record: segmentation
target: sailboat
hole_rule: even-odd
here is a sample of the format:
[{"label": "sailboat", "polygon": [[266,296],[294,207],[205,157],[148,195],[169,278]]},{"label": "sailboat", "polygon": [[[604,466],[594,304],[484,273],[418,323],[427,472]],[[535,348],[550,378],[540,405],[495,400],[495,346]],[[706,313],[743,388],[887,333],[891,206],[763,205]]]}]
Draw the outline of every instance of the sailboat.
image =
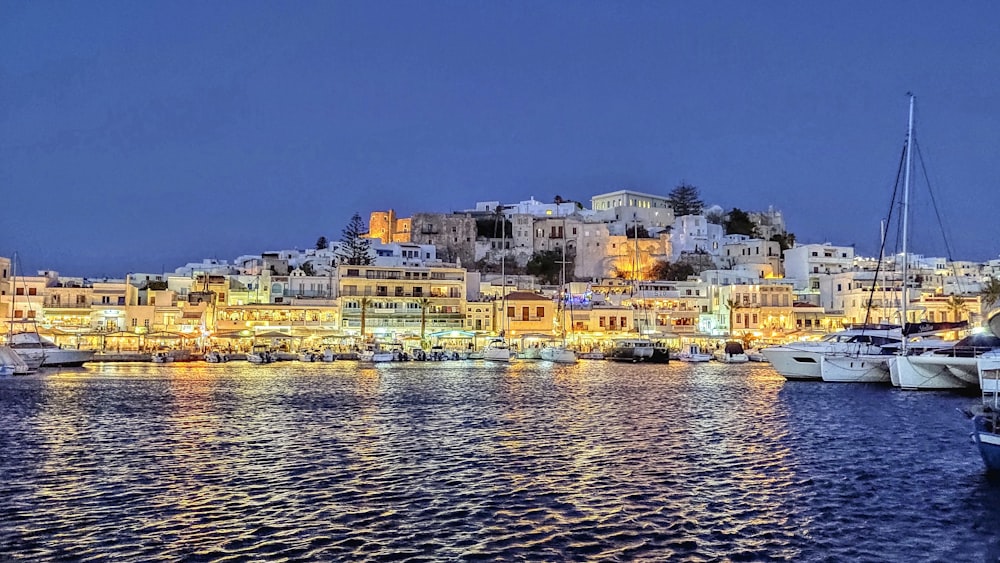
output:
[{"label": "sailboat", "polygon": [[513,355],[509,344],[505,338],[507,326],[506,298],[507,294],[506,289],[505,262],[506,250],[505,245],[506,241],[505,237],[506,233],[506,216],[501,213],[501,228],[502,234],[501,253],[502,301],[501,310],[502,328],[499,336],[494,338],[489,341],[482,351],[484,360],[508,362],[512,359]]},{"label": "sailboat", "polygon": [[[979,383],[979,375],[977,366],[978,356],[983,350],[976,350],[976,346],[966,347],[961,341],[952,349],[932,351],[917,355],[907,354],[907,339],[903,338],[898,356],[892,357],[889,363],[890,379],[893,385],[906,389],[963,389],[976,387]],[[907,246],[907,219],[905,211],[908,205],[908,191],[905,191],[902,236],[903,262],[902,266],[903,280],[902,318],[905,326],[907,319],[906,310],[908,299],[907,269],[908,265]],[[910,129],[907,151],[906,187],[909,185],[911,155],[914,96],[910,94]]]},{"label": "sailboat", "polygon": [[[896,360],[891,353],[896,351],[894,342],[875,341],[876,336],[868,335],[857,342],[855,347],[839,355],[833,354],[825,354],[820,357],[820,371],[822,379],[829,382],[854,382],[889,383],[892,379],[891,366]],[[901,211],[902,233],[902,291],[901,316],[905,329],[907,314],[908,295],[907,270],[908,259],[907,250],[907,235],[909,207],[909,197],[912,163],[913,136],[914,96],[910,94],[907,135],[905,145],[905,161],[903,199]],[[898,332],[899,357],[905,356],[907,341],[904,329]],[[878,283],[878,269],[876,275],[867,311],[870,315],[875,289]],[[893,333],[893,339],[897,338],[895,329],[891,329]],[[882,245],[884,249],[885,239],[883,235]],[[884,253],[880,253],[880,265]]]},{"label": "sailboat", "polygon": [[[635,314],[633,308],[633,323],[637,333],[635,337],[613,339],[609,359],[616,361],[624,361],[636,363],[650,361],[654,355],[654,344],[650,339],[642,337],[638,324],[635,319]],[[639,268],[638,220],[635,216],[634,242],[635,246],[634,252],[632,284],[632,296],[636,294],[636,280]],[[662,354],[663,361],[668,361],[669,354]]]},{"label": "sailboat", "polygon": [[577,352],[567,347],[566,333],[567,319],[565,303],[567,294],[565,274],[566,266],[566,237],[565,219],[563,219],[563,232],[561,269],[560,278],[560,296],[559,307],[562,317],[560,320],[561,343],[557,344],[549,344],[542,348],[540,353],[541,359],[556,363],[573,364],[578,362]]}]

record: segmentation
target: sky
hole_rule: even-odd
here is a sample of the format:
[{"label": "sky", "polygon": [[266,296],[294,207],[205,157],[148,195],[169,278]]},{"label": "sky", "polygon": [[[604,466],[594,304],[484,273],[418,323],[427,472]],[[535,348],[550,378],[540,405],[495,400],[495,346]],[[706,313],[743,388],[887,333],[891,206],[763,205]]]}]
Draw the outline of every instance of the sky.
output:
[{"label": "sky", "polygon": [[17,253],[24,270],[53,269],[67,275],[124,277],[126,272],[159,272],[205,258],[227,259],[268,250],[312,247],[321,235],[337,241],[352,214],[394,208],[398,215],[470,209],[478,201],[552,200],[556,195],[586,203],[596,194],[624,188],[665,195],[682,181],[698,187],[705,204],[748,210],[780,209],[798,242],[854,245],[860,255],[878,253],[880,221],[888,211],[907,124],[908,91],[917,94],[916,135],[929,181],[912,183],[909,251],[985,262],[1000,255],[996,215],[1000,205],[1000,2],[971,0],[964,2],[679,2],[524,1],[78,2],[0,0],[0,257]]}]

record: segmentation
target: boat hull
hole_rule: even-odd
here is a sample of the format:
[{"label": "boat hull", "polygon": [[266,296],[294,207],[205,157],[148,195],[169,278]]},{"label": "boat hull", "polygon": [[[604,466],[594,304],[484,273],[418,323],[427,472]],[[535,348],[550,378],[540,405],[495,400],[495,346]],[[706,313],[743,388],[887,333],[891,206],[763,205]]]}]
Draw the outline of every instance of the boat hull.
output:
[{"label": "boat hull", "polygon": [[889,361],[891,383],[903,389],[912,390],[952,390],[974,388],[978,383],[978,372],[967,373],[967,369],[976,370],[976,358],[963,358],[932,356],[895,356]]},{"label": "boat hull", "polygon": [[823,356],[821,360],[821,377],[824,382],[868,383],[890,383],[891,379],[888,364],[888,358],[874,356]]},{"label": "boat hull", "polygon": [[986,415],[977,415],[972,418],[973,430],[972,437],[979,451],[988,472],[995,473],[1000,472],[1000,434],[995,433],[996,428],[993,423],[993,417]]},{"label": "boat hull", "polygon": [[810,380],[815,381],[822,380],[822,376],[820,364],[821,352],[780,347],[762,349],[761,353],[771,365],[773,369],[788,380]]},{"label": "boat hull", "polygon": [[540,354],[540,360],[549,361],[555,363],[559,363],[570,364],[577,363],[578,359],[576,352],[566,348],[557,346],[549,347],[548,346],[541,349]]}]

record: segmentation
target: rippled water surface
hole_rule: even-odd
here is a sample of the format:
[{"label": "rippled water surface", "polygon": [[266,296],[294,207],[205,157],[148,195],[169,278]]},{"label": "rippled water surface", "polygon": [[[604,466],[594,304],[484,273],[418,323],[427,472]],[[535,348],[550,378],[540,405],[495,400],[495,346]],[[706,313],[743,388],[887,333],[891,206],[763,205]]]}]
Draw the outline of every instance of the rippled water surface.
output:
[{"label": "rippled water surface", "polygon": [[374,368],[351,362],[304,364],[290,362],[258,367],[245,364],[107,364],[0,380],[0,549],[2,558],[231,561],[288,560],[596,560],[985,561],[1000,556],[1000,484],[987,479],[963,418],[955,410],[977,399],[941,393],[912,393],[876,386],[786,382],[767,366],[684,365],[639,366],[594,362],[565,366],[523,362],[507,366],[468,362],[388,364]]}]

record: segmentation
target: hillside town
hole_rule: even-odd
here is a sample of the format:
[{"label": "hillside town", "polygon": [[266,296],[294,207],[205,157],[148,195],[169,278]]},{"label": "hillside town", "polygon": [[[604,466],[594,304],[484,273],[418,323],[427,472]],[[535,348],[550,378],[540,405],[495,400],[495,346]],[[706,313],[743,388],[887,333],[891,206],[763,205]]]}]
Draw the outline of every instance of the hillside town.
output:
[{"label": "hillside town", "polygon": [[555,197],[550,204],[533,198],[516,203],[478,202],[469,210],[448,213],[425,212],[399,218],[393,210],[371,212],[367,220],[356,213],[337,242],[320,236],[313,248],[269,251],[228,260],[206,259],[164,272],[129,272],[120,279],[69,278],[55,271],[21,272],[16,257],[0,257],[0,305],[6,334],[32,330],[62,346],[111,354],[165,350],[201,352],[211,349],[243,351],[260,344],[291,352],[308,349],[353,350],[366,341],[405,342],[409,348],[478,349],[498,334],[525,348],[562,336],[576,350],[602,349],[616,337],[639,335],[678,348],[689,341],[711,346],[732,338],[754,347],[814,337],[854,324],[902,324],[901,309],[910,321],[968,321],[972,327],[983,322],[984,304],[996,301],[1000,258],[981,263],[909,254],[872,257],[856,256],[854,246],[796,241],[777,209],[746,211],[703,206],[694,187],[682,184],[665,196],[625,189],[594,195],[587,204]]}]

